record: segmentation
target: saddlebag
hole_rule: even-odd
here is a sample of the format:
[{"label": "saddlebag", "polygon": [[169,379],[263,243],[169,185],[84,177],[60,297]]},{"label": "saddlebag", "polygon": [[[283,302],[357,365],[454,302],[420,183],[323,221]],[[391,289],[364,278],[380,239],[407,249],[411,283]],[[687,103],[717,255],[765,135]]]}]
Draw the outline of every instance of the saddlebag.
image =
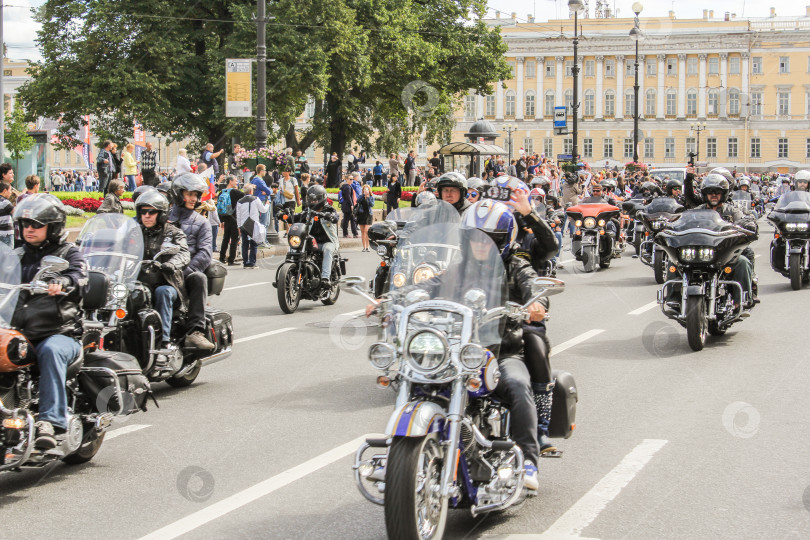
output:
[{"label": "saddlebag", "polygon": [[228,313],[219,309],[207,307],[205,312],[205,316],[208,324],[208,337],[216,346],[215,352],[219,352],[226,348],[231,346],[233,335],[232,316]]},{"label": "saddlebag", "polygon": [[[79,385],[100,413],[109,412],[122,415],[129,415],[139,410],[146,411],[146,402],[151,393],[151,388],[148,379],[144,376],[136,359],[129,354],[112,351],[96,351],[85,355],[84,363],[79,375]],[[113,373],[117,379],[117,385]]]},{"label": "saddlebag", "polygon": [[572,435],[575,428],[576,406],[578,399],[578,394],[575,381],[572,375],[568,372],[554,370],[551,377],[557,381],[553,391],[553,396],[551,418],[549,426],[549,436],[553,438],[568,438]]},{"label": "saddlebag", "polygon": [[205,272],[208,283],[208,295],[220,295],[223,290],[225,282],[225,278],[227,275],[227,267],[222,263],[213,259]]}]

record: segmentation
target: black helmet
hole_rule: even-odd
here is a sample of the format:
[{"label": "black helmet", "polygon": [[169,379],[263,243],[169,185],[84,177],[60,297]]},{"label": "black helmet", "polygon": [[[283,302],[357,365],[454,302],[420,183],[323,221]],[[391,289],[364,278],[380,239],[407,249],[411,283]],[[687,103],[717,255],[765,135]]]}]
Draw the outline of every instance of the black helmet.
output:
[{"label": "black helmet", "polygon": [[197,192],[199,194],[196,208],[201,202],[203,193],[208,192],[208,182],[199,175],[192,173],[185,173],[176,177],[173,181],[171,187],[171,194],[174,204],[180,207],[184,206],[183,191]]},{"label": "black helmet", "polygon": [[722,167],[718,167],[711,170],[708,174],[717,174],[725,178],[728,182],[730,189],[734,187],[736,183],[734,177],[730,171],[726,168]]},{"label": "black helmet", "polygon": [[306,198],[308,207],[316,211],[321,209],[326,204],[327,196],[326,189],[320,185],[317,185],[308,187],[306,194]]},{"label": "black helmet", "polygon": [[140,224],[141,222],[140,210],[145,207],[152,207],[159,211],[158,218],[158,223],[162,225],[166,223],[170,206],[167,198],[161,193],[161,192],[154,190],[148,190],[140,195],[135,203],[136,215],[136,219]]},{"label": "black helmet", "polygon": [[599,183],[606,192],[614,192],[617,186],[616,181],[611,178],[606,178]]},{"label": "black helmet", "polygon": [[538,176],[531,179],[530,186],[533,188],[540,188],[547,192],[548,192],[548,188],[551,184],[550,179],[546,176]]},{"label": "black helmet", "polygon": [[149,185],[143,185],[136,188],[132,193],[132,199],[135,203],[139,197],[143,194],[150,191],[156,191],[156,187]]},{"label": "black helmet", "polygon": [[156,187],[157,191],[161,192],[162,193],[168,198],[170,195],[172,184],[171,182],[167,181],[159,183]]},{"label": "black helmet", "polygon": [[716,173],[709,173],[703,180],[701,184],[700,191],[704,202],[709,202],[706,193],[709,191],[720,190],[722,191],[721,204],[726,200],[730,190],[730,183],[723,175]]},{"label": "black helmet", "polygon": [[676,189],[683,191],[682,183],[678,180],[670,179],[672,180],[667,181],[665,185],[665,191],[666,195],[670,197],[673,195],[673,191]]},{"label": "black helmet", "polygon": [[643,183],[642,184],[640,190],[644,195],[651,196],[658,193],[658,195],[662,194],[661,190],[659,186],[653,182],[648,181]]},{"label": "black helmet", "polygon": [[441,198],[441,192],[444,187],[451,187],[458,188],[460,192],[460,200],[462,201],[466,198],[467,188],[467,180],[459,173],[453,172],[449,172],[440,176],[436,184],[436,188],[438,197]]},{"label": "black helmet", "polygon": [[33,221],[47,226],[47,241],[57,244],[64,242],[64,230],[66,222],[67,213],[61,201],[53,195],[47,194],[36,194],[28,196],[18,203],[11,216],[19,229],[20,237],[24,242],[23,231],[20,221],[25,220]]}]

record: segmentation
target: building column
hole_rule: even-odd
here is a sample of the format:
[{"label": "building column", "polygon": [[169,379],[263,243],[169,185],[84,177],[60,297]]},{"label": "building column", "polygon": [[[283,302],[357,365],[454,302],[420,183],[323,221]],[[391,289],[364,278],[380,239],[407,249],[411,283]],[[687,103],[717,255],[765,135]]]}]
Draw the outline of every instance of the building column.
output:
[{"label": "building column", "polygon": [[624,108],[625,104],[624,99],[625,59],[625,55],[616,55],[616,95],[615,120],[621,120],[624,116]]},{"label": "building column", "polygon": [[[644,119],[645,110],[644,106],[646,101],[645,94],[645,70],[644,72],[645,64],[645,55],[639,54],[638,56],[639,84],[638,107],[639,117]],[[643,153],[639,152],[639,156]]]},{"label": "building column", "polygon": [[722,90],[720,94],[719,114],[719,118],[724,119],[727,117],[728,86],[727,82],[728,76],[728,53],[723,52],[719,54],[720,58],[720,77]]},{"label": "building column", "polygon": [[486,107],[485,97],[480,94],[476,94],[476,116],[475,120],[478,120],[480,118],[484,118],[486,111],[485,109]]},{"label": "building column", "polygon": [[523,120],[524,116],[524,63],[525,59],[522,57],[517,57],[517,70],[516,74],[517,78],[517,87],[515,119],[518,120]]},{"label": "building column", "polygon": [[540,56],[535,58],[536,64],[536,90],[535,119],[542,121],[544,117],[545,98],[544,93],[545,63],[545,57]]},{"label": "building column", "polygon": [[604,56],[599,55],[595,59],[596,63],[595,70],[596,79],[595,102],[594,101],[595,111],[594,118],[597,120],[603,120],[603,70]]},{"label": "building column", "polygon": [[707,114],[707,53],[699,53],[699,78],[698,101],[698,118],[702,120],[706,120]]},{"label": "building column", "polygon": [[677,112],[677,119],[685,119],[686,91],[686,54],[680,53],[678,56],[678,89]]},{"label": "building column", "polygon": [[[584,72],[582,67],[579,72],[578,79],[577,97],[578,97],[579,106],[577,109],[578,114],[578,118],[581,122],[584,117],[584,108],[582,105],[584,101],[583,85],[584,79]],[[584,67],[584,61],[582,56],[579,56],[579,65]],[[581,136],[579,146],[581,150]]]},{"label": "building column", "polygon": [[496,116],[495,114],[496,120],[504,120],[504,98],[503,81],[498,81],[496,84]]},{"label": "building column", "polygon": [[657,98],[658,102],[657,107],[657,118],[664,119],[666,113],[665,102],[666,98],[665,91],[665,64],[666,54],[657,54],[658,70],[658,93]]},{"label": "building column", "polygon": [[564,56],[555,56],[556,64],[556,94],[555,98],[556,106],[565,106],[564,95]]},{"label": "building column", "polygon": [[741,71],[742,79],[741,98],[745,102],[741,104],[743,108],[741,116],[748,116],[751,112],[750,108],[751,100],[749,93],[749,53],[744,51],[741,55]]}]

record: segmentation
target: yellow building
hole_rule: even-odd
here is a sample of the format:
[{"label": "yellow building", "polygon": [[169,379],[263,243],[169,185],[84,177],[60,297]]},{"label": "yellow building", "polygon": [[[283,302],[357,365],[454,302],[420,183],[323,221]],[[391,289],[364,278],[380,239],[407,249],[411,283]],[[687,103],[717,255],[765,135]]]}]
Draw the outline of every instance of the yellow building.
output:
[{"label": "yellow building", "polygon": [[[640,27],[645,36],[639,43],[639,160],[655,166],[683,166],[689,152],[698,152],[698,163],[754,171],[767,170],[790,171],[810,166],[810,6],[804,18],[772,17],[760,19],[741,19],[728,14],[718,19],[706,10],[702,19],[677,19],[674,12],[663,18],[641,18]],[[513,125],[513,157],[522,149],[551,156],[571,153],[573,82],[573,19],[520,22],[514,14],[508,18],[489,19],[488,24],[499,26],[509,49],[506,55],[514,77],[498,85],[494,96],[467,95],[458,116],[454,140],[463,140],[463,134],[476,119],[486,118],[505,135],[507,125]],[[633,157],[635,43],[629,36],[633,18],[580,18],[578,93],[579,97],[578,150],[582,159],[597,167],[622,165]],[[569,135],[555,135],[553,125],[554,107],[567,106]],[[689,126],[705,122],[705,129],[699,134]],[[496,141],[506,148],[505,138]]]}]

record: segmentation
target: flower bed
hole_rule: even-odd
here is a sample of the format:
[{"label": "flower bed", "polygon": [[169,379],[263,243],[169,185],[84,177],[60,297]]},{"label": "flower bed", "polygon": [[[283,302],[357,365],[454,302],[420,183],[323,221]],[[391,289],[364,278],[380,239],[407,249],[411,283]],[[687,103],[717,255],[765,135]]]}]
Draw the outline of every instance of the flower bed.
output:
[{"label": "flower bed", "polygon": [[[103,200],[104,196],[101,192],[52,192],[54,191],[48,193],[52,195],[64,202],[70,200],[75,200],[94,199]],[[125,192],[120,199],[121,201],[132,200],[132,192]]]},{"label": "flower bed", "polygon": [[102,199],[91,198],[87,197],[88,198],[76,199],[65,199],[62,201],[64,205],[69,206],[80,209],[84,212],[97,212],[102,203]]}]

